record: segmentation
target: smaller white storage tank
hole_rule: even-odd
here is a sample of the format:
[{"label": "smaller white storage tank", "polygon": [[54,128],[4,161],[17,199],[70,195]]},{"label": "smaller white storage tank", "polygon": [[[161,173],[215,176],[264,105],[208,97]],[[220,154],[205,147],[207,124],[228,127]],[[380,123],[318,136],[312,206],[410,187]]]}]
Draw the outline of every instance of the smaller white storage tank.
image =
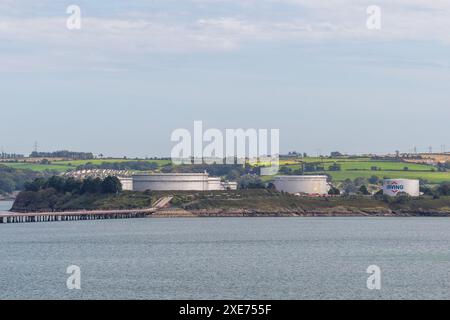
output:
[{"label": "smaller white storage tank", "polygon": [[385,179],[383,183],[383,194],[390,196],[395,196],[401,193],[405,193],[411,196],[416,197],[420,195],[420,185],[419,180],[405,179]]},{"label": "smaller white storage tank", "polygon": [[122,190],[132,191],[133,189],[133,179],[130,177],[118,177],[119,181],[120,181],[122,186]]},{"label": "smaller white storage tank", "polygon": [[209,177],[208,180],[208,190],[210,191],[219,190],[223,190],[222,184],[221,183],[221,179],[219,178],[213,177]]},{"label": "smaller white storage tank", "polygon": [[298,193],[302,194],[317,195],[327,195],[330,188],[327,179],[328,177],[324,175],[289,175],[287,176],[276,176],[273,182],[277,190],[294,194]]}]

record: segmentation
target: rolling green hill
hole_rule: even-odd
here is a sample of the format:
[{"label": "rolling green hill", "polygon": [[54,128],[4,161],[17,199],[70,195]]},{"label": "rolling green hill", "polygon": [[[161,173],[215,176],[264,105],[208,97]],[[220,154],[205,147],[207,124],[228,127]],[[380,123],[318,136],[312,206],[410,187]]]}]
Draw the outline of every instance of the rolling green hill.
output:
[{"label": "rolling green hill", "polygon": [[59,172],[64,172],[73,169],[75,169],[75,167],[67,165],[68,164],[58,164],[57,162],[50,164],[45,164],[27,163],[19,162],[9,163],[4,162],[0,163],[11,168],[18,169],[31,170],[41,172],[48,170],[53,170]]},{"label": "rolling green hill", "polygon": [[3,165],[13,168],[18,169],[26,169],[41,172],[48,170],[51,170],[59,172],[65,172],[71,170],[75,170],[78,166],[85,165],[89,163],[95,165],[99,165],[103,163],[111,163],[134,162],[139,161],[152,163],[156,163],[161,166],[171,163],[169,160],[146,160],[124,159],[95,159],[93,160],[84,160],[62,161],[53,161],[49,164],[45,164],[22,162],[2,162]]},{"label": "rolling green hill", "polygon": [[[426,180],[430,183],[438,183],[450,181],[450,172],[438,172],[435,166],[426,164],[421,164],[409,163],[401,161],[391,160],[372,160],[369,158],[309,158],[289,159],[289,161],[282,159],[279,166],[284,166],[293,170],[297,170],[301,168],[300,160],[306,164],[316,164],[322,166],[325,170],[306,172],[306,174],[329,174],[333,179],[333,181],[343,181],[347,179],[354,179],[360,177],[365,178],[369,178],[374,175],[380,178],[386,177],[391,178],[401,178],[422,179]],[[341,166],[341,171],[332,171],[328,168],[335,163]],[[264,177],[265,182],[271,179],[267,177]]]},{"label": "rolling green hill", "polygon": [[[372,160],[369,158],[323,158],[312,157],[310,158],[296,158],[280,159],[280,166],[289,168],[294,171],[301,168],[301,161],[308,164],[314,163],[322,166],[324,170],[308,172],[305,174],[329,174],[335,181],[339,182],[348,179],[354,179],[359,177],[368,178],[374,175],[379,177],[424,179],[433,184],[450,181],[450,172],[438,172],[434,166],[425,164],[416,164],[393,160],[381,161],[383,160]],[[103,163],[144,162],[153,163],[157,163],[159,167],[170,164],[170,160],[116,159],[96,159],[92,160],[53,161],[49,164],[43,164],[16,162],[12,163],[2,163],[2,164],[15,169],[27,169],[39,172],[48,170],[58,172],[64,172],[75,169],[80,166],[88,164],[99,165]],[[330,171],[328,167],[335,163],[341,166],[341,171]],[[270,180],[270,177],[263,177],[264,182]]]}]

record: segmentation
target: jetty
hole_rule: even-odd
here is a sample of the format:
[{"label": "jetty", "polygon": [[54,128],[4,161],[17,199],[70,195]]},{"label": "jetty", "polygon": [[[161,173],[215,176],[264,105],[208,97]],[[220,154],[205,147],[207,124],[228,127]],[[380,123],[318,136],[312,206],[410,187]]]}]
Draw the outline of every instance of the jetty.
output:
[{"label": "jetty", "polygon": [[12,213],[0,214],[0,224],[5,223],[22,223],[41,222],[64,221],[91,220],[114,219],[144,218],[152,215],[161,209],[167,206],[173,197],[169,196],[158,199],[151,208],[118,210],[94,210],[54,212],[43,212],[21,213]]}]

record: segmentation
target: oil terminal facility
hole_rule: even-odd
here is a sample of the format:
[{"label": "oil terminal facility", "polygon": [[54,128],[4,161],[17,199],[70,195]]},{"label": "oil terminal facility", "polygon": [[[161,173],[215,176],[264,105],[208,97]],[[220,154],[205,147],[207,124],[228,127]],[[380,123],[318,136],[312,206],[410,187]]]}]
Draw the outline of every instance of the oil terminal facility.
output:
[{"label": "oil terminal facility", "polygon": [[[104,178],[108,176],[115,176],[120,180],[123,190],[138,191],[154,190],[155,191],[209,191],[236,190],[238,186],[237,182],[225,181],[218,177],[210,177],[208,173],[146,173],[136,174],[132,172],[113,170],[104,170],[95,169],[91,170],[82,170],[64,174],[79,179],[83,179],[89,176],[94,177]],[[273,184],[276,190],[283,192],[299,195],[311,195],[322,196],[327,195],[331,187],[326,175],[283,175],[273,177]],[[384,179],[383,184],[383,194],[389,196],[396,196],[400,194],[405,194],[415,197],[420,196],[420,187],[419,180],[409,179]]]}]

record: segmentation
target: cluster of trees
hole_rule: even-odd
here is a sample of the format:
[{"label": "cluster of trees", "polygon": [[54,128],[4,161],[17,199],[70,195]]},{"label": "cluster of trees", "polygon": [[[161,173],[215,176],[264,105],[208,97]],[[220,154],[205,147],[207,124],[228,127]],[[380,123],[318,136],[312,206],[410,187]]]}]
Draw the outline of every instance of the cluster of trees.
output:
[{"label": "cluster of trees", "polygon": [[330,153],[330,157],[335,158],[344,156],[341,152],[337,151],[334,151]]},{"label": "cluster of trees", "polygon": [[[345,192],[351,194],[367,195],[371,195],[371,193],[367,187],[366,185],[362,185],[358,186],[355,185],[351,187],[349,187],[349,185],[348,183],[345,187]],[[331,195],[340,195],[341,193],[341,191],[337,188],[333,186],[332,186],[329,191],[328,194]],[[349,188],[351,188],[352,191],[349,191]]]},{"label": "cluster of trees", "polygon": [[339,189],[333,186],[332,185],[328,193],[330,195],[340,195],[341,193]]},{"label": "cluster of trees", "polygon": [[436,187],[432,188],[428,186],[425,185],[421,185],[420,190],[422,192],[426,195],[433,196],[434,198],[438,198],[441,196],[450,196],[450,182],[446,182],[442,183]]},{"label": "cluster of trees", "polygon": [[248,174],[241,176],[238,180],[238,188],[241,189],[260,189],[265,188],[265,184],[260,178],[260,177],[254,174]]},{"label": "cluster of trees", "polygon": [[331,171],[341,171],[342,169],[342,168],[341,164],[335,163],[334,163],[328,167],[328,170]]},{"label": "cluster of trees", "polygon": [[16,153],[8,154],[10,153],[1,152],[0,155],[0,159],[13,159],[24,158],[24,155],[20,154],[14,154]]},{"label": "cluster of trees", "polygon": [[34,179],[47,176],[51,174],[49,171],[45,172],[37,172],[30,170],[10,168],[10,167],[4,165],[0,165],[0,194],[5,194],[10,193],[14,191],[22,190],[26,182],[31,181]]},{"label": "cluster of trees", "polygon": [[324,171],[325,169],[324,165],[323,163],[315,162],[311,162],[309,163],[305,163],[303,166],[304,173],[305,172],[309,172]]},{"label": "cluster of trees", "polygon": [[299,175],[303,174],[303,171],[300,169],[293,169],[287,166],[281,166],[279,170],[279,173],[285,175]]},{"label": "cluster of trees", "polygon": [[437,168],[438,171],[441,172],[448,172],[446,171],[450,170],[450,161],[448,161],[444,163],[438,163]]},{"label": "cluster of trees", "polygon": [[372,194],[368,191],[367,185],[369,182],[369,180],[364,178],[358,177],[353,180],[349,179],[347,179],[342,183],[342,187],[341,187],[344,192],[348,194],[357,194],[368,195]]},{"label": "cluster of trees", "polygon": [[303,153],[295,151],[291,151],[289,152],[288,152],[287,156],[292,157],[304,157],[304,158],[308,157],[308,154],[307,153]]},{"label": "cluster of trees", "polygon": [[146,171],[155,170],[159,167],[156,162],[140,161],[125,161],[123,162],[103,162],[100,164],[94,164],[90,162],[83,165],[77,167],[77,170],[96,169],[101,169],[124,170],[131,170]]},{"label": "cluster of trees", "polygon": [[41,152],[33,151],[30,155],[30,157],[35,158],[68,158],[76,160],[87,160],[94,159],[94,155],[92,153],[88,152],[76,152],[64,150],[60,151],[50,152]]},{"label": "cluster of trees", "polygon": [[42,178],[38,178],[31,182],[25,183],[25,191],[38,192],[42,190],[53,189],[59,193],[85,194],[87,193],[91,194],[93,193],[114,194],[122,191],[122,186],[120,180],[116,177],[106,177],[105,179],[95,178],[89,178],[82,180],[78,180],[71,177],[69,178],[65,178],[58,176],[53,176],[48,179]]},{"label": "cluster of trees", "polygon": [[443,183],[437,187],[436,190],[437,193],[444,196],[450,196],[450,183]]}]

